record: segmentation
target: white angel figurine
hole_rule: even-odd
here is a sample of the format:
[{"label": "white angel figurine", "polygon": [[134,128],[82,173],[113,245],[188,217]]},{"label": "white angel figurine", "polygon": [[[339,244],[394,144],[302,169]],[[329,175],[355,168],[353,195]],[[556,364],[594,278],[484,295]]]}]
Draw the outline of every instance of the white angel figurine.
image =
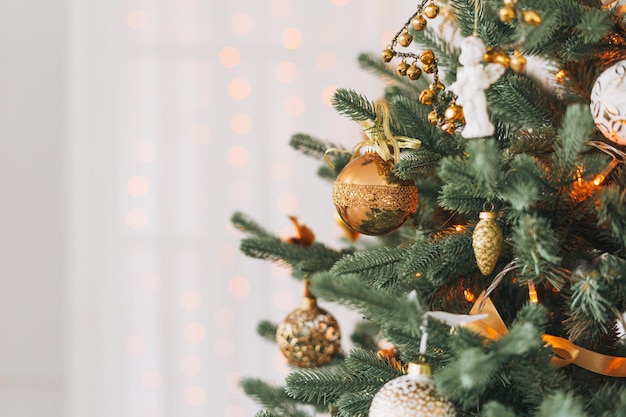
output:
[{"label": "white angel figurine", "polygon": [[483,66],[481,62],[486,51],[483,41],[478,36],[471,36],[462,39],[460,43],[461,51],[459,62],[462,66],[457,71],[456,81],[448,88],[458,96],[456,103],[462,106],[466,124],[461,133],[464,138],[479,138],[492,136],[494,132],[494,127],[489,118],[485,90],[493,83],[501,77],[505,70],[505,66],[495,63],[491,63]]}]

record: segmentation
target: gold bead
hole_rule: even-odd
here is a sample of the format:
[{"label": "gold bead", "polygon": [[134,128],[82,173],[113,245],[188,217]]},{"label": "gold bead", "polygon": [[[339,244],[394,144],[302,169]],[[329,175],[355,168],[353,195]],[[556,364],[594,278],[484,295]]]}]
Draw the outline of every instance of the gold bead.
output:
[{"label": "gold bead", "polygon": [[522,14],[524,22],[530,25],[537,26],[541,24],[542,23],[542,19],[538,12],[534,10],[526,10],[522,12]]},{"label": "gold bead", "polygon": [[517,73],[523,73],[525,70],[527,61],[525,57],[519,52],[515,50],[514,56],[510,61],[510,68]]},{"label": "gold bead", "polygon": [[407,62],[403,60],[402,61],[397,67],[397,73],[402,76],[405,76],[409,67],[409,64],[405,63]]},{"label": "gold bead", "polygon": [[413,37],[409,32],[405,30],[398,37],[398,42],[401,46],[405,47],[409,46],[413,39]]},{"label": "gold bead", "polygon": [[417,66],[415,62],[411,64],[411,66],[407,69],[406,74],[410,80],[415,80],[419,79],[422,73],[422,70]]},{"label": "gold bead", "polygon": [[391,61],[394,55],[391,49],[387,48],[383,50],[381,54],[382,58],[383,61],[388,63],[389,62]]},{"label": "gold bead", "polygon": [[510,64],[510,58],[508,54],[504,51],[498,48],[494,47],[489,47],[485,53],[483,58],[485,62],[490,63],[497,63],[504,66],[508,68]]},{"label": "gold bead", "polygon": [[429,122],[430,123],[435,126],[438,124],[439,118],[437,114],[436,110],[430,111],[427,117]]},{"label": "gold bead", "polygon": [[436,86],[437,89],[440,90],[445,90],[446,87],[445,86],[440,80],[438,80]]},{"label": "gold bead", "polygon": [[421,103],[425,105],[431,105],[433,101],[434,96],[434,92],[430,89],[426,89],[421,92],[421,93],[419,97],[420,104]]},{"label": "gold bead", "polygon": [[425,64],[421,67],[423,67],[423,71],[428,74],[433,74],[435,70],[435,66],[431,64]]},{"label": "gold bead", "polygon": [[411,24],[414,30],[419,31],[420,31],[424,30],[427,25],[427,22],[425,18],[421,15],[417,15],[411,20]]},{"label": "gold bead", "polygon": [[431,2],[431,3],[427,5],[424,9],[424,14],[429,18],[434,18],[438,16],[440,9],[437,5]]},{"label": "gold bead", "polygon": [[499,14],[500,20],[504,23],[508,23],[512,22],[515,17],[515,11],[513,7],[509,6],[504,6],[499,10]]},{"label": "gold bead", "polygon": [[566,71],[562,69],[560,69],[556,72],[555,77],[558,82],[562,83],[564,82],[567,75]]},{"label": "gold bead", "polygon": [[424,64],[428,65],[432,64],[435,58],[434,54],[432,50],[429,49],[424,51],[418,56],[423,65]]}]

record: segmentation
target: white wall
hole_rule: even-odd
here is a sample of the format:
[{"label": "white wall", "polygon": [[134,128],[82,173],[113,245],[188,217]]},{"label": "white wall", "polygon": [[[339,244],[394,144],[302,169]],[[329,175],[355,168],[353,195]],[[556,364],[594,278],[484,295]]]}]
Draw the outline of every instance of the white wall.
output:
[{"label": "white wall", "polygon": [[65,12],[60,0],[3,0],[0,14],[0,396],[0,415],[13,417],[34,416],[58,417],[63,415],[65,352],[64,346],[65,330],[63,323],[64,307],[63,263],[65,250],[64,231],[64,151],[64,34]]}]

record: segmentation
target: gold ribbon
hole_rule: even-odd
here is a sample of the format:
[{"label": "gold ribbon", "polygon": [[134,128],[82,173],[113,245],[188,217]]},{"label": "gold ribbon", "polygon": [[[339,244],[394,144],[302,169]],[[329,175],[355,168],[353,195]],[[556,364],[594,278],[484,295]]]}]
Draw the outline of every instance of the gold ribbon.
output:
[{"label": "gold ribbon", "polygon": [[[598,374],[614,377],[626,377],[626,358],[605,355],[579,347],[565,338],[545,334],[541,337],[547,344],[551,346],[555,355],[552,360],[553,365],[561,367],[573,364]],[[486,318],[475,322],[464,323],[464,327],[477,333],[490,340],[494,340],[504,336],[508,333],[508,329],[489,297],[484,298],[484,291],[478,298],[471,310],[469,315],[487,314]]]},{"label": "gold ribbon", "polygon": [[[391,123],[391,110],[388,103],[383,100],[376,104],[376,117],[374,121],[368,120],[359,121],[360,124],[367,139],[356,144],[353,151],[353,158],[358,155],[363,147],[371,147],[383,160],[387,161],[393,158],[396,162],[399,159],[400,149],[419,149],[421,145],[421,141],[417,139],[404,136],[399,136],[393,135],[390,125]],[[331,148],[325,151],[324,157],[327,164],[334,169],[334,165],[327,155],[332,152],[346,152],[346,150]],[[390,149],[390,147],[393,151],[393,155]]]}]

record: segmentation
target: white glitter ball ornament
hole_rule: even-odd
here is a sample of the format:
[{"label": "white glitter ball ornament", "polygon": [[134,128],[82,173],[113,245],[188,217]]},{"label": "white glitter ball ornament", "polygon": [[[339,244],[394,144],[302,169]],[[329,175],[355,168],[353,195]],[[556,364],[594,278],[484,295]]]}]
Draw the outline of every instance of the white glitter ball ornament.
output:
[{"label": "white glitter ball ornament", "polygon": [[456,417],[456,413],[452,404],[444,397],[436,393],[431,378],[431,369],[429,365],[424,363],[410,363],[408,367],[408,373],[386,383],[374,397],[369,410],[369,417]]},{"label": "white glitter ball ornament", "polygon": [[601,130],[605,137],[621,145],[626,145],[626,59],[613,65],[607,69],[599,76],[594,85],[591,94],[591,102],[590,106],[596,126]]}]

